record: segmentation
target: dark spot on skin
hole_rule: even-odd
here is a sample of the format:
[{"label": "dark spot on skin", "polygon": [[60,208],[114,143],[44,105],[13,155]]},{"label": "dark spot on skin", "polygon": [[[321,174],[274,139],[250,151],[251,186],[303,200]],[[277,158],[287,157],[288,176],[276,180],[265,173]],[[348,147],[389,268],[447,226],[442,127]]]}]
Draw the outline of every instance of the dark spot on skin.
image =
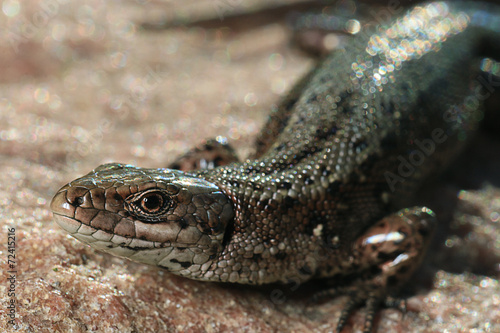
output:
[{"label": "dark spot on skin", "polygon": [[391,151],[397,149],[398,139],[399,141],[398,136],[395,132],[391,132],[382,138],[381,143],[381,150],[384,151]]},{"label": "dark spot on skin", "polygon": [[297,124],[301,124],[307,121],[309,119],[304,115],[300,115],[296,122]]},{"label": "dark spot on skin", "polygon": [[280,182],[279,188],[285,189],[289,190],[287,189],[291,189],[292,186],[290,182],[282,182],[281,184]]},{"label": "dark spot on skin", "polygon": [[[369,274],[370,275],[374,276],[379,275],[382,273],[381,269],[377,266],[373,266],[368,270]],[[359,268],[358,266],[357,269]]]},{"label": "dark spot on skin", "polygon": [[324,128],[316,129],[316,137],[321,140],[327,140],[332,136],[333,136],[337,133],[338,129],[336,126],[333,126],[329,128]]},{"label": "dark spot on skin", "polygon": [[267,203],[264,201],[259,200],[255,206],[255,208],[259,210],[263,210],[266,206]]},{"label": "dark spot on skin", "polygon": [[311,145],[302,147],[302,149],[298,153],[294,155],[291,161],[283,159],[277,162],[272,169],[270,168],[266,170],[266,174],[270,174],[275,172],[279,170],[282,170],[286,168],[290,169],[294,167],[295,165],[308,158],[316,152],[319,149],[312,143]]},{"label": "dark spot on skin", "polygon": [[212,234],[211,232],[212,228],[207,223],[203,221],[199,218],[197,217],[198,224],[197,225],[198,229],[204,233],[205,234]]},{"label": "dark spot on skin", "polygon": [[254,253],[252,257],[252,260],[256,262],[260,261],[261,257],[262,257],[261,254],[256,254]]},{"label": "dark spot on skin", "polygon": [[125,246],[122,248],[133,250],[135,251],[150,250],[150,248],[144,247],[135,247]]},{"label": "dark spot on skin", "polygon": [[181,267],[186,268],[190,267],[193,264],[189,262],[185,262],[179,261],[178,260],[174,258],[175,259],[171,259],[170,262],[175,263],[177,263],[181,265]]},{"label": "dark spot on skin", "polygon": [[337,108],[343,112],[345,114],[346,114],[352,111],[349,105],[349,101],[352,100],[351,95],[352,97],[352,92],[346,90],[339,94],[338,97],[340,97],[340,101],[337,104]]},{"label": "dark spot on skin", "polygon": [[177,249],[181,251],[185,250],[187,248],[185,247],[178,247]]},{"label": "dark spot on skin", "polygon": [[299,273],[303,275],[311,275],[312,273],[312,271],[310,267],[307,264],[305,265],[300,268],[299,269]]},{"label": "dark spot on skin", "polygon": [[283,143],[279,145],[275,148],[275,151],[281,151],[285,146],[285,144]]},{"label": "dark spot on skin", "polygon": [[285,196],[283,199],[284,208],[286,209],[291,208],[294,206],[295,200],[289,196]]},{"label": "dark spot on skin", "polygon": [[340,186],[340,182],[338,181],[334,181],[334,182],[330,184],[326,191],[328,195],[329,194],[338,194],[339,192]]},{"label": "dark spot on skin", "polygon": [[397,276],[389,276],[387,280],[388,282],[386,283],[390,286],[393,286],[398,284],[400,281]]},{"label": "dark spot on skin", "polygon": [[210,228],[211,234],[216,234],[220,233],[220,232],[223,228],[223,226],[220,222],[217,226]]},{"label": "dark spot on skin", "polygon": [[358,264],[354,264],[350,266],[353,271],[359,271],[360,269],[360,265]]},{"label": "dark spot on skin", "polygon": [[188,223],[185,219],[180,219],[178,222],[181,229],[183,229],[187,228],[189,224]]},{"label": "dark spot on skin", "polygon": [[318,99],[316,94],[315,94],[311,96],[307,99],[306,103],[308,104],[316,101],[318,100]]},{"label": "dark spot on skin", "polygon": [[419,228],[418,230],[418,234],[425,237],[426,236],[430,235],[429,234],[430,229],[429,228],[425,228],[425,227],[423,228]]},{"label": "dark spot on skin", "polygon": [[310,214],[309,222],[307,224],[304,229],[304,233],[310,236],[313,236],[314,231],[318,226],[319,225],[323,225],[322,234],[323,235],[322,239],[325,239],[326,233],[324,228],[328,226],[328,222],[329,222],[325,216],[321,216],[321,213],[314,211],[312,211],[308,214]]},{"label": "dark spot on skin", "polygon": [[353,149],[358,153],[361,152],[367,148],[368,146],[367,142],[363,140],[357,142],[353,145]]},{"label": "dark spot on skin", "polygon": [[393,114],[395,110],[395,105],[393,101],[391,100],[389,101],[385,101],[382,106],[383,106],[384,111],[389,114]]},{"label": "dark spot on skin", "polygon": [[381,260],[382,261],[391,261],[395,258],[402,253],[396,252],[391,253],[379,252],[377,256],[377,258]]},{"label": "dark spot on skin", "polygon": [[267,205],[269,206],[264,208],[266,209],[266,210],[270,208],[273,209],[277,209],[279,206],[279,204],[277,200],[273,199],[269,199]]},{"label": "dark spot on skin", "polygon": [[[377,259],[380,259],[381,261],[392,260],[392,256],[388,256],[388,254],[383,252],[379,252],[377,255]],[[373,244],[371,250],[374,251],[376,251],[376,246],[374,245]]]},{"label": "dark spot on skin", "polygon": [[287,254],[283,252],[279,252],[275,255],[276,259],[281,260],[285,259],[287,256]]},{"label": "dark spot on skin", "polygon": [[359,174],[352,172],[349,176],[349,181],[352,183],[358,183],[360,181],[360,177]]},{"label": "dark spot on skin", "polygon": [[404,267],[400,267],[398,270],[399,275],[400,274],[404,274],[408,272],[409,266],[402,266]]}]

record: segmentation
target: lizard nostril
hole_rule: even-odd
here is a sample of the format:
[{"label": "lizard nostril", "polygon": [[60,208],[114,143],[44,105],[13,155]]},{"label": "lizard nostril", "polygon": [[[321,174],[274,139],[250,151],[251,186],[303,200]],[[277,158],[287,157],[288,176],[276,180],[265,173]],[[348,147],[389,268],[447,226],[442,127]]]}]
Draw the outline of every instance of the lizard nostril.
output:
[{"label": "lizard nostril", "polygon": [[84,198],[81,196],[77,197],[76,197],[71,201],[69,203],[74,206],[77,207],[81,206],[84,202]]},{"label": "lizard nostril", "polygon": [[90,192],[88,188],[80,186],[72,186],[74,187],[69,187],[66,192],[67,204],[71,205],[73,207],[80,207],[89,208],[91,207],[90,200],[91,200],[90,196]]}]

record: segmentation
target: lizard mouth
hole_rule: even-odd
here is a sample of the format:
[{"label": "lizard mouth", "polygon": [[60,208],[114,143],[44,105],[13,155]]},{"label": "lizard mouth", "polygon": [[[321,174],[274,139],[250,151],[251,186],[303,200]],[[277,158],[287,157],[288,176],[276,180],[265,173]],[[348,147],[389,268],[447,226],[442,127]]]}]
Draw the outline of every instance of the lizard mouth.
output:
[{"label": "lizard mouth", "polygon": [[[191,251],[192,244],[169,242],[160,243],[151,241],[142,240],[135,238],[127,238],[100,230],[84,224],[72,218],[54,212],[54,220],[72,236],[84,243],[89,245],[94,248],[117,256],[129,259],[133,261],[144,263],[161,267],[175,273],[181,274],[180,271],[183,271],[195,264],[195,262],[207,262],[210,256],[207,254],[204,255]],[[212,252],[210,246],[205,246],[206,252]],[[196,252],[203,250],[199,245]]]}]

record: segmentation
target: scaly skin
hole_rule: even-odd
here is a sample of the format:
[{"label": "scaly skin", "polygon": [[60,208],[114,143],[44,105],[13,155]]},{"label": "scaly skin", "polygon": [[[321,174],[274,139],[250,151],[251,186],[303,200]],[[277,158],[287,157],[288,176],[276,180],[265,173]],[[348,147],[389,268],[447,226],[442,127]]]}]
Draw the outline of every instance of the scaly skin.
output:
[{"label": "scaly skin", "polygon": [[279,282],[301,283],[313,278],[351,277],[351,283],[326,293],[343,292],[350,295],[351,300],[339,323],[339,332],[352,308],[366,301],[369,311],[364,331],[370,331],[374,311],[390,290],[403,282],[419,263],[427,246],[434,222],[433,212],[423,207],[406,208],[421,181],[442,169],[456,154],[475,129],[481,116],[480,103],[474,103],[485,93],[478,80],[482,56],[498,57],[500,41],[498,12],[495,6],[481,12],[484,4],[433,3],[412,9],[407,15],[370,35],[361,35],[350,41],[345,50],[332,53],[296,86],[269,120],[257,145],[257,154],[254,159],[206,170],[184,172],[168,169],[147,169],[121,164],[103,165],[60,189],[51,204],[56,221],[76,238],[99,249],[137,261],[162,267],[173,273],[199,280],[256,284]]}]

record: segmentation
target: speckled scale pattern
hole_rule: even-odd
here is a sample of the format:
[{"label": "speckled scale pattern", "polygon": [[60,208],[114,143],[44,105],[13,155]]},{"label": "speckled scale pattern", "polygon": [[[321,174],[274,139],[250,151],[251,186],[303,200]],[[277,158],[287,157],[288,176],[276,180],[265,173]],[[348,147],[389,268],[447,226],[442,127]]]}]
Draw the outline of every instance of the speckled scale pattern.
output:
[{"label": "speckled scale pattern", "polygon": [[[474,27],[465,12],[443,3],[436,3],[423,7],[416,7],[406,16],[371,36],[358,36],[343,50],[335,52],[323,61],[307,78],[307,84],[300,82],[270,121],[260,145],[270,147],[258,159],[198,173],[221,188],[236,204],[234,235],[220,257],[251,263],[257,262],[265,270],[256,282],[254,275],[242,277],[242,282],[260,283],[281,280],[306,280],[315,275],[330,276],[347,271],[342,259],[349,253],[343,253],[365,227],[389,211],[401,208],[421,179],[442,169],[460,149],[464,140],[476,126],[480,109],[463,107],[471,94],[470,81],[477,76],[481,55],[475,53],[485,32],[482,28]],[[395,183],[393,191],[386,177],[398,176],[399,156],[406,159],[418,147],[415,142],[432,138],[435,129],[442,129],[446,137],[412,174]],[[254,253],[247,259],[241,259],[241,248]],[[498,32],[487,31],[491,40],[500,40]],[[253,244],[259,244],[259,253],[255,253]],[[454,111],[459,112],[459,118],[454,118]],[[464,7],[482,5],[468,3]],[[280,135],[271,140],[273,132]],[[417,26],[412,25],[415,20],[420,20]]]},{"label": "speckled scale pattern", "polygon": [[[415,248],[423,249],[429,225],[413,222],[433,215],[424,208],[405,209],[418,185],[426,177],[443,169],[475,129],[481,116],[480,103],[470,103],[480,84],[474,80],[480,73],[480,62],[483,56],[499,57],[499,49],[482,47],[485,41],[492,45],[500,40],[498,19],[492,18],[499,9],[479,3],[441,3],[418,5],[405,16],[378,28],[373,34],[356,36],[341,50],[334,52],[324,60],[293,89],[270,119],[257,143],[257,153],[254,159],[215,168],[184,173],[167,169],[146,169],[120,164],[104,165],[63,187],[54,198],[51,205],[58,223],[75,237],[97,248],[138,261],[160,266],[176,274],[200,280],[257,284],[276,282],[303,282],[312,278],[354,274],[378,264],[363,256],[376,231],[401,224],[413,231],[406,236]],[[411,271],[409,262],[402,274],[388,272],[382,285],[371,288],[384,290],[391,279],[401,278]],[[140,209],[158,202],[159,211],[143,215]],[[400,166],[409,161],[415,164],[409,172]],[[390,237],[402,237],[401,233],[389,232]],[[385,252],[374,247],[367,253]],[[384,217],[400,222],[386,223]],[[366,295],[358,299],[374,299]],[[168,186],[175,186],[174,194]]]}]

